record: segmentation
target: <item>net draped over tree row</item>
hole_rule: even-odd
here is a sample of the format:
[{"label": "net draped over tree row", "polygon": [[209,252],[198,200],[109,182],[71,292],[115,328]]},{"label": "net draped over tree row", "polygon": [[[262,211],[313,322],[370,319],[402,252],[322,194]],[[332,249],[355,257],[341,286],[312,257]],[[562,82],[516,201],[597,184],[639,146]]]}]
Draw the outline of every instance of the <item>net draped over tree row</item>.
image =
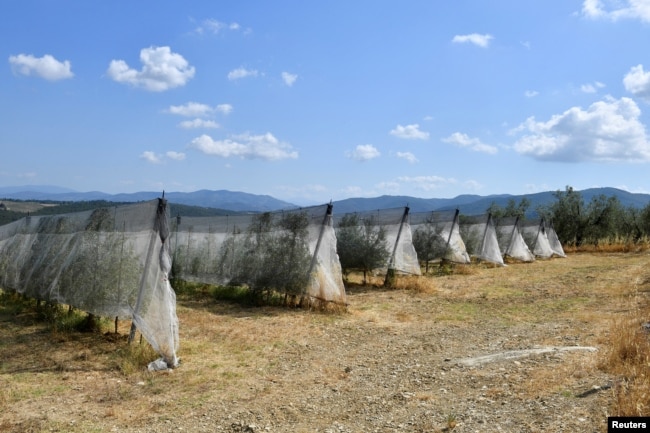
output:
[{"label": "net draped over tree row", "polygon": [[98,316],[130,318],[168,367],[174,367],[179,363],[176,354],[179,343],[175,295],[167,278],[172,265],[169,250],[169,220],[167,204],[164,198],[137,204],[98,209],[90,211],[50,216],[29,216],[0,227],[0,286],[36,299],[66,304]]},{"label": "net draped over tree row", "polygon": [[341,265],[348,269],[359,269],[366,273],[370,271],[385,273],[389,270],[410,274],[421,275],[417,254],[414,247],[409,219],[409,207],[350,213],[335,216],[336,235],[339,243],[338,248]]},{"label": "net draped over tree row", "polygon": [[528,246],[534,255],[541,258],[551,258],[554,254],[560,257],[566,257],[557,235],[552,225],[546,223],[545,218],[533,220],[527,220],[522,223],[522,235]]},{"label": "net draped over tree row", "polygon": [[531,262],[535,260],[535,255],[531,252],[522,235],[520,227],[520,217],[502,217],[497,220],[496,225],[497,238],[502,255],[524,262]]},{"label": "net draped over tree row", "polygon": [[223,216],[172,218],[173,277],[184,280],[216,284],[245,284],[255,293],[267,293],[272,290],[300,299],[300,303],[318,301],[345,304],[346,298],[340,263],[336,251],[336,238],[332,222],[332,204],[286,211]]},{"label": "net draped over tree row", "polygon": [[470,258],[460,232],[459,210],[451,211],[437,211],[412,213],[410,216],[410,225],[413,232],[413,241],[418,253],[418,259],[426,263],[437,260],[445,260],[457,263],[470,263]]},{"label": "net draped over tree row", "polygon": [[497,264],[503,266],[504,264],[503,257],[499,247],[496,229],[491,214],[487,213],[481,215],[465,216],[461,217],[460,232],[468,253],[468,254],[482,260]]}]

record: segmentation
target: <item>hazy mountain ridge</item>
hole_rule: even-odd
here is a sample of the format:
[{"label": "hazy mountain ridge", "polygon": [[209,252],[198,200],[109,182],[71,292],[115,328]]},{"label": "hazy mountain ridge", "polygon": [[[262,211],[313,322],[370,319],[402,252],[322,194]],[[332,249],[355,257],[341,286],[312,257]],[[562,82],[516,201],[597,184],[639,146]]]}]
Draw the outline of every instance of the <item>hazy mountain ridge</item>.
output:
[{"label": "hazy mountain ridge", "polygon": [[[556,201],[554,190],[539,193],[518,195],[500,194],[485,196],[466,194],[451,198],[424,198],[409,196],[394,196],[386,195],[370,198],[351,198],[332,202],[336,214],[409,206],[412,213],[439,210],[459,209],[463,214],[470,215],[485,213],[492,203],[505,208],[511,199],[518,203],[523,197],[530,201],[529,211],[534,212],[537,207],[549,205]],[[262,212],[303,207],[266,195],[261,195],[225,190],[201,190],[193,192],[170,192],[164,194],[170,203],[189,206],[195,206],[239,212]],[[103,200],[114,202],[133,202],[149,200],[160,197],[162,192],[145,192],[110,194],[95,191],[89,192],[77,192],[53,186],[30,186],[28,187],[0,187],[0,199],[57,201],[64,202]],[[616,196],[623,206],[641,208],[650,203],[650,194],[632,193],[615,188],[605,187],[579,191],[585,203],[589,203],[593,197],[603,195],[607,197]]]},{"label": "hazy mountain ridge", "polygon": [[[295,208],[299,206],[272,197],[268,195],[261,195],[223,190],[212,191],[207,189],[193,192],[173,192],[165,193],[165,197],[170,203],[191,206],[198,206],[208,208],[215,208],[240,212],[261,212]],[[162,196],[162,192],[155,192],[147,191],[132,193],[109,194],[97,191],[85,192],[77,192],[73,191],[57,192],[56,187],[47,187],[35,186],[33,187],[0,187],[0,198],[18,200],[33,200],[67,202],[72,201],[86,201],[103,200],[111,202],[135,202],[151,200]],[[48,188],[45,190],[36,190],[36,188]]]}]

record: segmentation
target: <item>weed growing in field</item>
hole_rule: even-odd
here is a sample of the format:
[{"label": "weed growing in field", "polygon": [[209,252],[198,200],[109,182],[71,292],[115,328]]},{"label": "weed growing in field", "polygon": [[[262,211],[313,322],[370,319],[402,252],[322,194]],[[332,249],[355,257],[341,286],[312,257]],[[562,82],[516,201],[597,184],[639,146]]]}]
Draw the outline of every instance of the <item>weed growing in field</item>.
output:
[{"label": "weed growing in field", "polygon": [[613,387],[615,398],[613,410],[613,415],[620,416],[647,416],[650,410],[650,395],[648,391],[650,387],[650,337],[648,331],[644,326],[650,313],[650,308],[646,306],[642,311],[637,310],[625,318],[616,320],[613,324],[610,336],[610,349],[602,361],[600,367],[604,370],[617,377],[617,381]]},{"label": "weed growing in field", "polygon": [[424,276],[397,276],[390,287],[392,288],[402,290],[411,290],[419,293],[428,294],[436,293],[438,290],[434,279]]},{"label": "weed growing in field", "polygon": [[134,343],[116,350],[114,355],[117,366],[121,373],[127,376],[143,371],[149,363],[159,357],[159,356],[148,343],[144,343],[140,344]]}]

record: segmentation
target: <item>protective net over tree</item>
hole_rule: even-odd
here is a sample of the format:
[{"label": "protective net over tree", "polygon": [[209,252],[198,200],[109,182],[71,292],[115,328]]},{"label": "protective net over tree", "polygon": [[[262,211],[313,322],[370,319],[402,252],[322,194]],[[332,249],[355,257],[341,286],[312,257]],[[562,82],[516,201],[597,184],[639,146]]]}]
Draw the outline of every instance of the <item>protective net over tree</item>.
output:
[{"label": "protective net over tree", "polygon": [[491,214],[486,214],[460,217],[460,232],[468,253],[476,258],[503,266],[504,262],[498,243],[496,231]]},{"label": "protective net over tree", "polygon": [[51,216],[29,216],[0,228],[0,286],[40,300],[66,304],[98,316],[130,318],[153,348],[160,354],[167,367],[177,366],[178,334],[178,320],[176,314],[176,298],[167,278],[171,267],[168,245],[169,224],[166,200],[160,199],[137,204],[98,209],[91,211]]},{"label": "protective net over tree", "polygon": [[543,258],[551,258],[554,252],[550,245],[545,224],[544,219],[535,219],[533,220],[527,220],[521,223],[521,227],[522,235],[529,248],[536,257]]},{"label": "protective net over tree", "polygon": [[436,260],[446,260],[457,263],[470,263],[470,258],[460,233],[459,214],[459,210],[453,211],[440,211],[412,213],[410,216],[410,223],[413,234],[413,241],[416,246],[420,260],[426,263]]},{"label": "protective net over tree", "polygon": [[560,257],[567,257],[560,242],[557,234],[551,222],[546,225],[548,242],[554,254]]},{"label": "protective net over tree", "polygon": [[[409,274],[421,275],[417,254],[413,245],[411,230],[409,222],[409,207],[359,212],[335,216],[335,225],[340,242],[348,247],[345,251],[340,251],[341,255],[348,255],[360,257],[371,255],[380,259],[376,266],[369,263],[360,263],[350,267],[355,268],[362,268],[366,266],[368,271],[372,270],[376,272],[386,273],[389,269]],[[372,252],[372,246],[367,243],[373,243],[383,248],[384,252],[378,251]],[[360,249],[355,252],[355,242]],[[345,262],[345,257],[341,257],[341,262]]]},{"label": "protective net over tree", "polygon": [[496,227],[497,237],[501,253],[505,256],[518,260],[526,262],[531,262],[535,260],[535,257],[528,247],[522,236],[520,229],[520,221],[519,217],[500,217],[496,223]]},{"label": "protective net over tree", "polygon": [[245,284],[255,293],[259,294],[277,291],[303,303],[316,301],[346,304],[341,268],[336,251],[336,239],[332,222],[332,205],[324,205],[294,210],[229,216],[193,217],[182,217],[172,218],[173,274],[177,279],[215,284]]}]

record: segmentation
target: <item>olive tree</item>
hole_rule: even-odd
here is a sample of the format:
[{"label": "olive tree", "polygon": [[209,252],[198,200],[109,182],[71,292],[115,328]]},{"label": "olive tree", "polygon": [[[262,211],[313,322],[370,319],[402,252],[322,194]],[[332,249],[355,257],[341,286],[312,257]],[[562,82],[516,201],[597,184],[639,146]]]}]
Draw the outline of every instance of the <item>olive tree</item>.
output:
[{"label": "olive tree", "polygon": [[386,265],[390,254],[387,243],[385,228],[376,225],[373,216],[361,218],[356,214],[348,214],[343,216],[338,225],[337,234],[337,251],[343,272],[346,277],[351,269],[360,269],[363,273],[363,283],[367,284],[367,274],[373,270]]}]

